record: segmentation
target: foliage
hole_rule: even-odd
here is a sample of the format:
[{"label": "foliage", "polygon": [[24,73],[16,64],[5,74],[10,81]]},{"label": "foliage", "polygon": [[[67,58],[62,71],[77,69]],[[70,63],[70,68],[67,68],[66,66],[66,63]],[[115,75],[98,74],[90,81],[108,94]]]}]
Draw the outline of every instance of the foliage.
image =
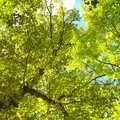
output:
[{"label": "foliage", "polygon": [[[119,98],[120,90],[119,84],[120,76],[120,29],[119,17],[120,10],[118,9],[120,5],[119,0],[100,0],[95,7],[90,4],[83,8],[85,12],[84,18],[86,22],[87,27],[85,30],[81,28],[76,28],[75,22],[80,20],[79,12],[75,9],[71,10],[66,10],[62,5],[58,10],[56,14],[53,14],[54,6],[55,2],[61,2],[59,1],[51,1],[50,4],[45,0],[26,0],[28,1],[18,0],[0,0],[0,17],[1,15],[0,24],[0,76],[0,119],[7,120],[74,120],[110,120],[114,118],[119,119],[119,106],[120,96]],[[93,7],[90,11],[89,7]],[[116,108],[118,112],[115,112]]]}]

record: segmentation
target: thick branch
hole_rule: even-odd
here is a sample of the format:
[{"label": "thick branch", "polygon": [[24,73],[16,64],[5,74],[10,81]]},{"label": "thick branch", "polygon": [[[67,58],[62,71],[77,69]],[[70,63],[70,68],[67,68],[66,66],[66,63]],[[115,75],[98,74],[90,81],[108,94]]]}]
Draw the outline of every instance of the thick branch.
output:
[{"label": "thick branch", "polygon": [[59,96],[57,100],[60,100],[67,97],[68,99],[68,97],[72,97],[72,94],[66,95],[63,94]]},{"label": "thick branch", "polygon": [[59,104],[60,108],[64,116],[64,120],[66,120],[67,116],[68,118],[68,113],[65,109],[64,105],[60,103]]},{"label": "thick branch", "polygon": [[44,94],[40,92],[39,92],[36,90],[27,86],[24,86],[23,89],[24,94],[27,93],[31,93],[29,94],[36,96],[34,97],[39,97],[46,101],[47,103],[52,104],[57,106],[58,105],[64,116],[64,117],[67,116],[68,116],[68,112],[67,112],[62,104],[63,103],[61,103],[58,101],[56,101],[52,99]]},{"label": "thick branch", "polygon": [[30,94],[35,96],[38,97],[42,98],[42,99],[51,104],[56,104],[56,102],[48,97],[44,94],[40,92],[39,92],[36,90],[27,86],[25,86],[24,85],[23,90],[24,95],[26,93],[30,93]]},{"label": "thick branch", "polygon": [[0,101],[0,110],[5,109],[7,109],[11,107],[11,106],[14,107],[18,107],[18,102],[15,100],[14,95],[13,96],[9,96],[8,99],[9,99],[9,103],[5,103],[2,101]]},{"label": "thick branch", "polygon": [[7,107],[4,102],[0,101],[0,110],[3,109],[5,109]]}]

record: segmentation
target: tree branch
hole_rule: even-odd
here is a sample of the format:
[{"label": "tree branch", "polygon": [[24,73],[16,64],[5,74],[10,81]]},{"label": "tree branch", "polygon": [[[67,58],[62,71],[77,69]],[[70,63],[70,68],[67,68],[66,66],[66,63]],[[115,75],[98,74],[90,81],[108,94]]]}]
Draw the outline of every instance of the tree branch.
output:
[{"label": "tree branch", "polygon": [[28,93],[29,93],[34,96],[37,97],[39,97],[45,101],[50,104],[52,104],[56,106],[58,105],[64,116],[64,117],[69,115],[68,114],[68,113],[65,109],[63,105],[63,104],[58,101],[56,101],[52,99],[46,95],[41,92],[39,92],[36,90],[28,86],[23,86],[23,94]]},{"label": "tree branch", "polygon": [[[72,97],[72,95],[75,91],[85,87],[87,84],[90,84],[92,81],[96,80],[97,78],[100,78],[105,76],[105,74],[97,76],[86,83],[82,85],[82,87],[79,88],[75,88],[71,91],[71,93],[67,95],[64,95],[64,94],[58,97],[58,100],[60,100],[66,97]],[[71,101],[71,102],[66,103],[66,104],[74,103],[74,102],[80,102],[80,101]],[[65,104],[65,103],[64,104]]]},{"label": "tree branch", "polygon": [[51,13],[51,12],[47,4],[47,0],[45,0],[45,4],[47,9],[49,13],[50,15]]},{"label": "tree branch", "polygon": [[0,110],[5,109],[7,109],[11,107],[11,106],[14,107],[18,107],[18,102],[15,100],[14,95],[13,93],[13,96],[10,96],[8,97],[9,103],[7,103],[7,104],[2,101],[0,101]]},{"label": "tree branch", "polygon": [[56,56],[58,52],[61,48],[62,47],[64,38],[62,37],[64,37],[64,33],[65,29],[64,31],[65,27],[65,23],[64,16],[65,16],[64,12],[63,7],[61,8],[62,12],[62,31],[60,32],[60,36],[58,40],[58,47],[55,49],[53,51],[54,56]]},{"label": "tree branch", "polygon": [[99,62],[105,64],[113,66],[111,67],[116,67],[120,69],[120,66],[119,65],[108,62],[97,60]]},{"label": "tree branch", "polygon": [[60,108],[64,116],[64,120],[67,120],[65,119],[69,116],[67,111],[65,109],[64,105],[61,103],[59,103]]},{"label": "tree branch", "polygon": [[38,92],[38,91],[34,89],[29,87],[30,86],[23,86],[23,93],[25,94],[26,93],[30,93],[30,94],[35,96],[38,97],[42,98],[42,99],[51,104],[56,104],[56,101],[53,100],[44,94],[40,92]]},{"label": "tree branch", "polygon": [[117,29],[114,23],[112,21],[111,24],[115,30],[118,35],[119,37],[120,35],[120,33]]},{"label": "tree branch", "polygon": [[63,94],[56,99],[59,100],[60,100],[66,97],[72,97],[72,94],[66,95]]}]

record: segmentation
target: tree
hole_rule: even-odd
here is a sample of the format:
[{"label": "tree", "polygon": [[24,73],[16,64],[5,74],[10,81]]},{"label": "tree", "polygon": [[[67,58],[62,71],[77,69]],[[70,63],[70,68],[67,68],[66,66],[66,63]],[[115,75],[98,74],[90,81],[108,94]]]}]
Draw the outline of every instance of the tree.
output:
[{"label": "tree", "polygon": [[99,0],[84,0],[84,2],[86,5],[90,5],[90,4],[94,7],[96,7],[99,2]]},{"label": "tree", "polygon": [[111,117],[115,103],[119,98],[119,88],[114,83],[119,83],[119,73],[120,69],[119,62],[119,32],[118,28],[119,24],[119,10],[116,8],[120,5],[117,0],[112,0],[110,3],[109,0],[104,1],[100,0],[97,7],[88,12],[86,5],[85,10],[85,18],[88,28],[84,30],[75,26],[74,21],[78,20],[80,19],[79,12],[75,9],[67,11],[62,5],[56,14],[53,14],[55,1],[51,0],[49,4],[46,0],[30,0],[26,1],[8,0],[1,0],[1,5],[0,9],[1,17],[0,23],[1,27],[0,34],[0,85],[0,119],[25,120],[29,119],[46,120],[44,119],[53,120],[74,120],[72,119],[81,120],[106,119]]}]

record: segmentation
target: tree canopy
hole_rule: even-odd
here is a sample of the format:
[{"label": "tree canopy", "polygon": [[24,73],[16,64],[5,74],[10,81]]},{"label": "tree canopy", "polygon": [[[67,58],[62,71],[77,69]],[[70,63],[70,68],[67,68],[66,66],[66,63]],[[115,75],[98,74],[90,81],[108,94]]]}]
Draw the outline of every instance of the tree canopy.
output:
[{"label": "tree canopy", "polygon": [[[76,21],[80,21],[82,17],[77,9],[68,10],[61,4],[61,0],[40,0],[0,0],[0,77],[0,119],[3,120],[75,120],[119,120],[120,118],[119,111],[120,113],[120,35],[120,4],[119,0],[88,0],[87,4],[83,1],[84,20],[87,28],[77,27]],[[53,12],[57,2],[61,5],[56,11],[56,13]]]}]

